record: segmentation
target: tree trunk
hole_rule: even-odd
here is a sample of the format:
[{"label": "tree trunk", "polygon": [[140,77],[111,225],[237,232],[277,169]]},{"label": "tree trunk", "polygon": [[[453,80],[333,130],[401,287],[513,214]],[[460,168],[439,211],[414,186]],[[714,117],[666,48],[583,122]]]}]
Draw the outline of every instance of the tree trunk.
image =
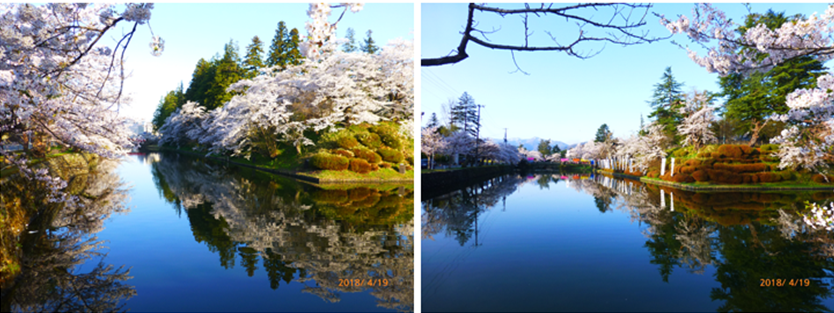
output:
[{"label": "tree trunk", "polygon": [[765,120],[764,123],[759,124],[759,121],[755,120],[754,119],[752,123],[753,125],[751,132],[751,139],[749,143],[749,146],[754,146],[756,142],[757,142],[759,137],[759,133],[766,125],[768,121],[769,120]]}]

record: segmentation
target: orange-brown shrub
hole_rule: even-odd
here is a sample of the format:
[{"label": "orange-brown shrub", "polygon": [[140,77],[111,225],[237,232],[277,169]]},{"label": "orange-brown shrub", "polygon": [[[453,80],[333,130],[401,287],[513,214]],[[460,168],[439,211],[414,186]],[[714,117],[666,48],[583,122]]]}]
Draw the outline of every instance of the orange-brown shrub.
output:
[{"label": "orange-brown shrub", "polygon": [[709,176],[705,170],[698,170],[694,172],[690,175],[694,178],[693,179],[699,182],[704,182],[709,180]]},{"label": "orange-brown shrub", "polygon": [[745,149],[748,153],[752,150],[749,146],[725,144],[718,147],[716,151],[720,157],[725,158],[725,157],[732,158],[741,158],[745,153]]},{"label": "orange-brown shrub", "polygon": [[361,148],[356,148],[351,151],[353,152],[355,157],[358,158],[366,160],[369,163],[378,163],[382,161],[382,159],[380,155],[370,150]]},{"label": "orange-brown shrub", "polygon": [[[817,183],[821,183],[825,184],[830,183],[834,183],[834,176],[825,176],[821,174],[816,174],[812,176],[812,181],[813,181]],[[826,179],[827,177],[828,181],[826,181]]]},{"label": "orange-brown shrub", "polygon": [[737,173],[756,172],[761,172],[767,170],[767,166],[761,163],[745,164],[735,164],[717,163],[713,165],[714,169],[718,170],[722,170],[729,171]]},{"label": "orange-brown shrub", "polygon": [[353,158],[354,156],[355,155],[351,152],[347,150],[343,149],[334,149],[336,150],[332,150],[331,153],[349,158]]},{"label": "orange-brown shrub", "polygon": [[729,171],[713,169],[714,170],[709,170],[708,174],[712,181],[716,183],[727,184],[739,184],[743,183],[743,176]]},{"label": "orange-brown shrub", "polygon": [[673,181],[679,183],[688,183],[695,182],[695,180],[691,175],[687,174],[678,174],[672,177],[671,176],[671,181]]},{"label": "orange-brown shrub", "polygon": [[349,164],[348,158],[339,155],[335,155],[326,153],[319,153],[310,157],[310,164],[315,167],[319,169],[328,170],[344,170],[348,168]]},{"label": "orange-brown shrub", "polygon": [[658,177],[660,173],[659,170],[653,170],[648,172],[647,176],[652,178],[656,178]]},{"label": "orange-brown shrub", "polygon": [[684,162],[685,167],[686,166],[700,166],[702,163],[702,161],[697,159],[690,159]]},{"label": "orange-brown shrub", "polygon": [[759,176],[759,181],[764,183],[771,182],[778,182],[782,180],[782,176],[780,173],[776,172],[760,172],[762,173],[757,173],[758,178]]},{"label": "orange-brown shrub", "polygon": [[354,158],[350,160],[350,170],[361,174],[367,173],[371,171],[371,167],[370,165],[366,160],[357,158]]},{"label": "orange-brown shrub", "polygon": [[370,164],[371,168],[371,171],[376,171],[380,169],[378,168],[380,168],[378,164]]},{"label": "orange-brown shrub", "polygon": [[383,168],[392,168],[392,164],[391,163],[383,162],[378,165]]}]

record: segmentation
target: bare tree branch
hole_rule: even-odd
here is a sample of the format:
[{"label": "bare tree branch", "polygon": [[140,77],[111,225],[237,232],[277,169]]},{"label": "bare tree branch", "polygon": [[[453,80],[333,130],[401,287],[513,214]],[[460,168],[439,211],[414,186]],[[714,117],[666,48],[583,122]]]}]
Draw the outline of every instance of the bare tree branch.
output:
[{"label": "bare tree branch", "polygon": [[[650,37],[647,31],[637,31],[646,24],[646,19],[652,4],[600,3],[588,3],[558,7],[542,4],[536,8],[526,3],[522,9],[506,9],[470,3],[468,7],[468,15],[466,25],[459,45],[454,55],[436,58],[423,58],[420,66],[436,66],[456,63],[465,59],[469,56],[466,51],[467,45],[470,41],[487,48],[493,49],[517,51],[563,51],[569,55],[582,59],[591,57],[602,51],[583,53],[575,50],[577,44],[585,42],[603,42],[612,43],[624,46],[658,41],[671,37]],[[509,15],[521,15],[524,28],[524,45],[519,45],[493,42],[485,36],[484,32],[474,28],[474,14],[476,10],[485,13],[493,13],[503,17]],[[545,31],[553,41],[555,45],[530,46],[529,41],[534,32],[528,28],[528,17],[529,13],[541,18],[550,15],[564,17],[566,21],[575,20],[580,29],[578,37],[566,46],[558,43],[552,33]],[[595,21],[593,16],[588,17],[582,16],[576,10],[587,9],[599,10],[609,8],[613,11],[609,20]],[[608,30],[604,36],[587,36],[582,28],[586,26],[590,26],[597,29]],[[643,11],[636,21],[632,15],[635,11]],[[515,61],[514,54],[512,54],[514,63],[519,71],[518,65]],[[480,38],[472,33],[481,33]],[[494,29],[491,33],[498,32]]]}]

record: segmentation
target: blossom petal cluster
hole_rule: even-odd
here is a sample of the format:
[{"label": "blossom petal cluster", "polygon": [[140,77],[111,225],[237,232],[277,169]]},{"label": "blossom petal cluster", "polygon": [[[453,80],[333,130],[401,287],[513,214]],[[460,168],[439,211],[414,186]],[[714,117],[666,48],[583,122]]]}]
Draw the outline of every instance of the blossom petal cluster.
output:
[{"label": "blossom petal cluster", "polygon": [[708,50],[704,57],[687,47],[688,54],[691,59],[709,71],[725,75],[732,73],[748,73],[755,70],[764,72],[786,60],[802,56],[812,56],[822,63],[834,57],[834,4],[830,5],[822,15],[811,14],[808,18],[785,23],[773,31],[762,23],[749,29],[742,35],[736,32],[737,25],[721,11],[708,4],[697,4],[693,10],[692,18],[682,15],[674,22],[661,15],[660,22],[673,34],[681,33],[686,35],[695,43]]},{"label": "blossom petal cluster", "polygon": [[678,133],[685,136],[684,146],[693,146],[698,147],[702,145],[712,143],[718,141],[710,128],[711,123],[716,120],[714,112],[715,108],[709,105],[709,101],[706,93],[694,93],[686,97],[685,101],[686,105],[682,109],[682,113],[687,114],[683,121],[678,127]]},{"label": "blossom petal cluster", "polygon": [[834,232],[834,203],[829,203],[828,207],[814,203],[811,203],[809,212],[803,216],[803,221],[815,230],[819,229],[823,229],[830,232]]},{"label": "blossom petal cluster", "polygon": [[[337,50],[338,43],[335,37],[336,26],[338,22],[330,24],[329,19],[332,9],[331,5],[326,3],[310,3],[307,13],[310,19],[306,22],[305,27],[308,32],[307,39],[298,46],[303,56],[309,59],[316,59],[321,55],[323,51],[332,51]],[[343,3],[338,6],[344,7],[354,13],[361,11],[365,5],[359,3]]]}]

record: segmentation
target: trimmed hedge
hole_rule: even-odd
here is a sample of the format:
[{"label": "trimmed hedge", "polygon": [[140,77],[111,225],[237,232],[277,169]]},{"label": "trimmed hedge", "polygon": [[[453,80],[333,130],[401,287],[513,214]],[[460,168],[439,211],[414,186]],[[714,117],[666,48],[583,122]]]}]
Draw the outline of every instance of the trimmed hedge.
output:
[{"label": "trimmed hedge", "polygon": [[350,165],[349,167],[351,171],[358,173],[363,174],[367,173],[371,171],[371,166],[366,160],[357,158],[352,158],[354,159],[350,159]]},{"label": "trimmed hedge", "polygon": [[384,148],[380,148],[378,151],[384,161],[395,163],[400,163],[403,159],[403,154],[399,151],[392,149]]},{"label": "trimmed hedge", "polygon": [[351,149],[359,145],[359,142],[354,138],[349,136],[339,138],[336,142],[337,144],[340,148],[348,149]]},{"label": "trimmed hedge", "polygon": [[352,150],[353,153],[356,158],[364,159],[365,160],[369,163],[379,163],[382,161],[382,157],[378,154],[370,150],[362,148],[357,148]]},{"label": "trimmed hedge", "polygon": [[355,136],[357,140],[365,146],[371,148],[376,149],[380,147],[382,143],[381,144],[380,136],[374,133],[360,133]]},{"label": "trimmed hedge", "polygon": [[[825,176],[821,174],[816,174],[812,176],[812,181],[819,183],[827,184],[834,183],[834,176]],[[826,182],[826,177],[829,180],[827,181]]]},{"label": "trimmed hedge", "polygon": [[332,151],[331,152],[331,153],[349,158],[353,158],[354,156],[354,154],[350,151],[343,149],[336,149]]},{"label": "trimmed hedge", "polygon": [[315,167],[320,169],[327,170],[339,170],[339,171],[347,169],[349,165],[349,159],[343,156],[330,154],[326,153],[320,153],[313,155],[310,159],[310,164]]}]

